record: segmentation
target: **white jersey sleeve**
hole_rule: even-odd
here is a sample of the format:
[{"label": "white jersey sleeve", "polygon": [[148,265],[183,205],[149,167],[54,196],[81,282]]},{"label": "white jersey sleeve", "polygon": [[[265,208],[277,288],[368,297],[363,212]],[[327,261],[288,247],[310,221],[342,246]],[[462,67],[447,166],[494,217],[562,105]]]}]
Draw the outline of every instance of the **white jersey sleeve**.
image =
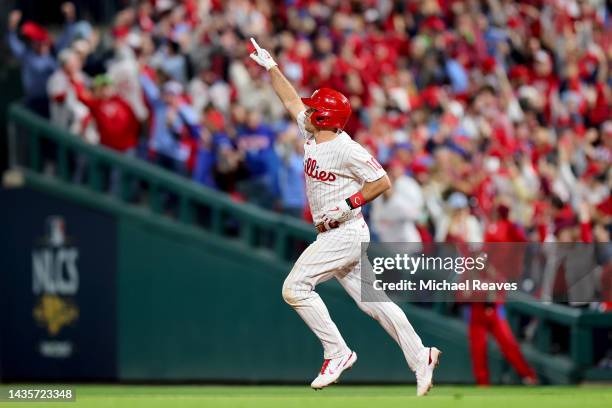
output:
[{"label": "white jersey sleeve", "polygon": [[386,175],[386,172],[374,157],[363,147],[356,142],[352,142],[347,164],[349,169],[357,179],[358,179],[362,182],[372,182],[377,180]]},{"label": "white jersey sleeve", "polygon": [[300,133],[304,139],[309,139],[313,137],[312,133],[307,131],[305,127],[306,115],[306,110],[303,110],[297,115],[296,120],[299,130]]}]

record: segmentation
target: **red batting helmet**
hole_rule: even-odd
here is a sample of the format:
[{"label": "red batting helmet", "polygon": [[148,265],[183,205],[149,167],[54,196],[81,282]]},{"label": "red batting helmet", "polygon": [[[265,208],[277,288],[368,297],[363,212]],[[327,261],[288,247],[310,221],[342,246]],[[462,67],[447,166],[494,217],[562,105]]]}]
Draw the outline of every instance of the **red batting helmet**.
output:
[{"label": "red batting helmet", "polygon": [[301,98],[304,105],[315,110],[311,116],[311,121],[315,126],[323,128],[343,128],[351,115],[351,109],[349,101],[343,94],[335,90],[328,88],[320,88],[314,92],[310,98]]}]

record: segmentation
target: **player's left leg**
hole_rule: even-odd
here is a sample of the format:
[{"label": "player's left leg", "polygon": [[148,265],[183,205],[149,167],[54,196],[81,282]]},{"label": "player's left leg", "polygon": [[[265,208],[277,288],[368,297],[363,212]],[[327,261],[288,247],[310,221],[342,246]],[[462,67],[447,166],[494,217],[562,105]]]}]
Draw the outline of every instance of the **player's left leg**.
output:
[{"label": "player's left leg", "polygon": [[333,250],[324,240],[318,239],[303,252],[284,281],[282,295],[284,299],[299,315],[318,338],[323,346],[325,360],[332,360],[348,354],[351,352],[332,319],[326,306],[315,289],[318,284],[327,280],[333,276],[333,267],[341,255],[334,255]]},{"label": "player's left leg", "polygon": [[357,359],[357,354],[347,346],[338,329],[334,323],[323,301],[315,290],[317,284],[335,276],[336,271],[342,269],[348,264],[353,264],[359,256],[359,244],[356,240],[359,235],[348,227],[351,224],[320,234],[315,242],[310,245],[299,258],[283,284],[283,297],[286,302],[291,305],[320,340],[324,350],[324,362],[320,372],[311,384],[312,388],[319,389],[323,388],[338,381],[342,373],[351,368]]},{"label": "player's left leg", "polygon": [[340,273],[336,275],[339,282],[355,301],[361,310],[378,321],[387,332],[399,345],[411,370],[415,372],[417,379],[417,395],[425,395],[432,385],[433,370],[438,362],[440,351],[434,347],[430,348],[424,346],[420,338],[408,320],[401,308],[390,300],[383,292],[373,291],[374,275],[371,271],[371,265],[365,261],[363,270],[359,261],[346,273]]}]

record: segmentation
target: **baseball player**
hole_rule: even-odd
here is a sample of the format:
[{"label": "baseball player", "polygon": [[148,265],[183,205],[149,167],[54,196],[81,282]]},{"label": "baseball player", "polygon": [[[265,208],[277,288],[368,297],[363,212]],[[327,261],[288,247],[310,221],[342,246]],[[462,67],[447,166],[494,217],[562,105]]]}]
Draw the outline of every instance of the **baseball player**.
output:
[{"label": "baseball player", "polygon": [[440,351],[434,347],[425,347],[401,309],[391,301],[364,302],[360,297],[362,282],[365,278],[360,261],[361,243],[370,241],[369,230],[359,208],[390,188],[390,181],[381,165],[360,145],[354,141],[342,130],[351,115],[349,100],[337,91],[327,88],[318,89],[310,98],[300,98],[296,91],[280,70],[268,51],[262,48],[251,38],[255,51],[249,56],[269,72],[273,88],[297,124],[305,140],[304,165],[308,201],[318,234],[317,238],[301,255],[283,284],[282,294],[285,301],[291,305],[320,340],[324,350],[324,362],[319,374],[310,384],[313,389],[318,390],[338,381],[342,373],[353,366],[357,359],[357,354],[349,348],[331,318],[325,305],[315,290],[316,284],[335,277],[363,311],[378,321],[400,346],[410,368],[415,372],[417,381],[417,396],[425,395],[432,386],[433,371],[439,360]]}]

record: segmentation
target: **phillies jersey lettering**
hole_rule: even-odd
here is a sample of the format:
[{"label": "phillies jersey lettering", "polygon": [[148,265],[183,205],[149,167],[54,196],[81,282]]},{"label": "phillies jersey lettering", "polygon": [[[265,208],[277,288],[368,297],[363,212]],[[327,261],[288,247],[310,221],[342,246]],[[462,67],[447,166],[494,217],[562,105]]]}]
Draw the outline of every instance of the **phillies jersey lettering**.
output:
[{"label": "phillies jersey lettering", "polygon": [[328,182],[326,181],[332,182],[336,180],[336,175],[331,172],[327,172],[324,170],[318,171],[319,167],[317,165],[317,160],[309,158],[304,162],[304,171],[306,175],[310,177],[323,182]]},{"label": "phillies jersey lettering", "polygon": [[[306,116],[304,111],[298,115],[297,120],[298,127],[305,140],[304,147],[304,167],[307,197],[315,225],[321,221],[324,214],[323,210],[351,196],[362,189],[364,183],[378,180],[387,173],[378,163],[362,146],[352,140],[346,132],[340,132],[336,138],[327,142],[317,144],[313,134],[305,130],[305,124]],[[353,218],[361,213],[361,207],[352,211]]]}]

